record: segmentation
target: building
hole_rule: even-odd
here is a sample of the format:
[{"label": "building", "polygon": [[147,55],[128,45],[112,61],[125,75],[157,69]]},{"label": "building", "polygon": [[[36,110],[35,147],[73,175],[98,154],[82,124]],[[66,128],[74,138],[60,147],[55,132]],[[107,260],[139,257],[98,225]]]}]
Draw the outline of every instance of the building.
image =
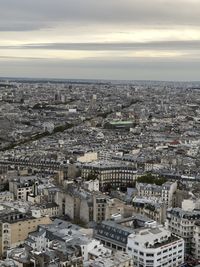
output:
[{"label": "building", "polygon": [[155,185],[155,184],[139,183],[137,181],[136,186],[137,191],[138,189],[138,196],[145,197],[157,197],[161,198],[162,192],[162,186]]},{"label": "building", "polygon": [[90,152],[86,153],[82,156],[78,157],[77,160],[78,161],[82,163],[90,162],[95,161],[96,161],[98,157],[97,152]]},{"label": "building", "polygon": [[28,200],[28,196],[31,194],[36,194],[37,188],[37,187],[39,183],[36,177],[34,176],[28,176],[26,177],[18,177],[9,182],[9,191],[14,194],[14,197],[19,200],[26,201]]},{"label": "building", "polygon": [[137,229],[133,233],[128,236],[127,247],[127,253],[133,257],[133,265],[137,267],[159,267],[164,266],[168,267],[177,266],[177,267],[184,263],[184,240],[181,238],[174,235],[169,231],[161,227],[155,227],[155,225],[148,224],[145,228]]},{"label": "building", "polygon": [[0,202],[9,201],[13,201],[14,199],[14,197],[13,193],[12,193],[8,191],[3,191],[5,192],[0,192]]},{"label": "building", "polygon": [[164,202],[160,201],[156,198],[146,197],[134,197],[132,201],[133,209],[133,211],[146,216],[155,221],[156,221],[161,224],[165,224],[164,223],[166,219],[166,205]]},{"label": "building", "polygon": [[32,216],[36,218],[39,218],[43,216],[55,217],[59,216],[59,206],[55,203],[51,202],[53,203],[48,203],[35,206],[34,206],[31,208]]},{"label": "building", "polygon": [[111,121],[104,124],[104,128],[109,129],[127,130],[130,130],[130,128],[134,128],[136,126],[135,122],[130,120],[131,121],[119,120],[117,121],[116,119],[115,121]]},{"label": "building", "polygon": [[167,211],[167,218],[166,225],[168,229],[169,230],[174,234],[184,239],[185,243],[185,252],[189,254],[193,253],[192,252],[192,244],[194,232],[195,223],[200,219],[200,211],[185,211],[180,208],[172,208]]},{"label": "building", "polygon": [[79,221],[80,220],[86,223],[93,221],[98,222],[100,222],[106,219],[107,212],[106,211],[107,203],[109,199],[109,197],[100,192],[96,191],[91,192],[80,187],[81,186],[73,185],[69,185],[66,189],[61,191],[57,192],[56,198],[56,202],[58,205],[60,214],[65,215],[67,215],[73,220]]},{"label": "building", "polygon": [[106,196],[100,193],[98,194],[94,194],[93,197],[93,221],[98,222],[98,223],[105,220],[106,218],[107,220],[106,215],[106,210],[108,199]]},{"label": "building", "polygon": [[99,180],[97,179],[94,180],[84,181],[83,187],[87,190],[92,191],[99,191]]},{"label": "building", "polygon": [[83,267],[133,267],[133,259],[126,253],[122,252],[118,251],[120,252],[115,252],[113,255],[109,256],[99,256],[98,258],[92,259],[91,259],[87,262],[83,263]]},{"label": "building", "polygon": [[[40,264],[42,264],[45,262],[45,258],[50,262],[53,256],[56,256],[57,262],[59,262],[61,266],[65,267],[68,266],[83,266],[83,262],[94,260],[99,257],[106,257],[111,256],[112,253],[110,249],[106,248],[97,240],[91,237],[92,233],[90,230],[87,230],[69,222],[64,221],[57,219],[51,224],[47,225],[40,225],[37,230],[37,231],[30,233],[28,237],[25,241],[27,251],[29,251],[37,264],[39,264],[35,266],[44,266]],[[82,265],[75,265],[81,263]]]},{"label": "building", "polygon": [[104,221],[97,225],[95,229],[95,232],[94,237],[102,242],[105,246],[114,250],[122,251],[126,251],[126,248],[128,240],[128,236],[133,233],[134,233],[135,229],[142,227],[144,227],[145,223],[149,221],[149,219],[143,216],[137,215],[135,215],[135,216],[123,219],[117,220],[110,220]]},{"label": "building", "polygon": [[102,161],[98,161],[100,162],[94,162],[82,165],[82,170],[81,168],[82,176],[82,177],[86,179],[91,176],[98,179],[99,180],[100,190],[105,191],[111,188],[126,187],[132,185],[136,178],[137,174],[137,172],[135,168],[131,166],[121,165],[117,164],[114,162]]},{"label": "building", "polygon": [[173,195],[173,206],[171,207],[180,207],[181,209],[182,205],[183,200],[187,199],[191,197],[189,193],[189,191],[177,189],[175,193]]},{"label": "building", "polygon": [[200,221],[196,221],[194,224],[193,233],[192,246],[191,253],[194,258],[199,260],[200,258]]},{"label": "building", "polygon": [[95,233],[95,238],[99,240],[107,247],[112,249],[113,250],[123,251],[125,252],[128,239],[128,237],[132,232],[133,234],[133,229],[126,227],[123,226],[117,223],[115,222],[117,221],[105,221],[96,226]]},{"label": "building", "polygon": [[165,182],[162,186],[161,197],[163,202],[166,203],[166,207],[169,208],[171,208],[173,205],[173,196],[177,189],[177,182],[172,182],[169,181]]},{"label": "building", "polygon": [[0,254],[1,256],[5,254],[5,253],[9,247],[14,247],[24,242],[30,232],[35,231],[40,224],[47,224],[51,223],[51,221],[49,217],[45,216],[46,217],[35,218],[29,215],[23,213],[17,212],[10,212],[12,213],[5,214],[1,214],[0,217]]}]

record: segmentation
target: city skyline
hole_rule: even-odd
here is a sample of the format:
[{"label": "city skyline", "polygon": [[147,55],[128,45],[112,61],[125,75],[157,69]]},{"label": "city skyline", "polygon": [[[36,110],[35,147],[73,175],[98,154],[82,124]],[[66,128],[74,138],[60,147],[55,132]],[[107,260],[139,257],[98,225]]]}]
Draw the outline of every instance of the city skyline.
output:
[{"label": "city skyline", "polygon": [[24,0],[12,0],[4,1],[0,0],[1,6],[0,15],[0,63],[2,67],[0,76],[11,77],[58,78],[79,79],[148,80],[175,80],[186,81],[199,80],[198,74],[200,67],[200,53],[199,49],[200,41],[200,24],[199,20],[200,10],[200,4],[198,0],[179,0],[175,2],[171,0],[138,1],[122,0],[117,1],[112,0],[108,1],[67,1],[61,0],[57,2],[50,0],[28,2]]}]

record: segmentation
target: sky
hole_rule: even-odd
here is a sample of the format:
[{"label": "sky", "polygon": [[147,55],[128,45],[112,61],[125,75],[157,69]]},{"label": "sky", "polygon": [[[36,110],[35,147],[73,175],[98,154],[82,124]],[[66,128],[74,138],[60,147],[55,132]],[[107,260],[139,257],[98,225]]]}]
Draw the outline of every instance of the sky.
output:
[{"label": "sky", "polygon": [[0,0],[0,77],[60,78],[75,79],[150,80],[200,81],[200,0],[56,0]]}]

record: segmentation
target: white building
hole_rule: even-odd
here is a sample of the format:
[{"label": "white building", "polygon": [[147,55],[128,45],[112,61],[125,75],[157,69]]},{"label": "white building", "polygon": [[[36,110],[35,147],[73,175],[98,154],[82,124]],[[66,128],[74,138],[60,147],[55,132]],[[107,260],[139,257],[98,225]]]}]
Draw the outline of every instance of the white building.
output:
[{"label": "white building", "polygon": [[164,266],[169,267],[180,266],[184,261],[184,240],[181,238],[171,234],[171,232],[167,230],[162,227],[156,227],[154,226],[152,227],[136,229],[135,233],[131,234],[128,238],[127,249],[127,253],[133,257],[133,262],[134,266],[139,267],[159,267]]}]

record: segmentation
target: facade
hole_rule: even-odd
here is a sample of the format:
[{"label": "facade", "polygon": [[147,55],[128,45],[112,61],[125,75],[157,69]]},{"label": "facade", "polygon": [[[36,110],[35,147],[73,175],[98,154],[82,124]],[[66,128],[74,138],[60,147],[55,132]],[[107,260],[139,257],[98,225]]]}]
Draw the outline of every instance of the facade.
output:
[{"label": "facade", "polygon": [[171,232],[166,230],[162,227],[149,227],[147,228],[142,228],[135,231],[135,232],[128,236],[127,249],[128,254],[133,257],[133,265],[137,267],[162,267],[160,266],[172,267],[179,266],[184,263],[184,241],[182,238],[172,235]]}]

